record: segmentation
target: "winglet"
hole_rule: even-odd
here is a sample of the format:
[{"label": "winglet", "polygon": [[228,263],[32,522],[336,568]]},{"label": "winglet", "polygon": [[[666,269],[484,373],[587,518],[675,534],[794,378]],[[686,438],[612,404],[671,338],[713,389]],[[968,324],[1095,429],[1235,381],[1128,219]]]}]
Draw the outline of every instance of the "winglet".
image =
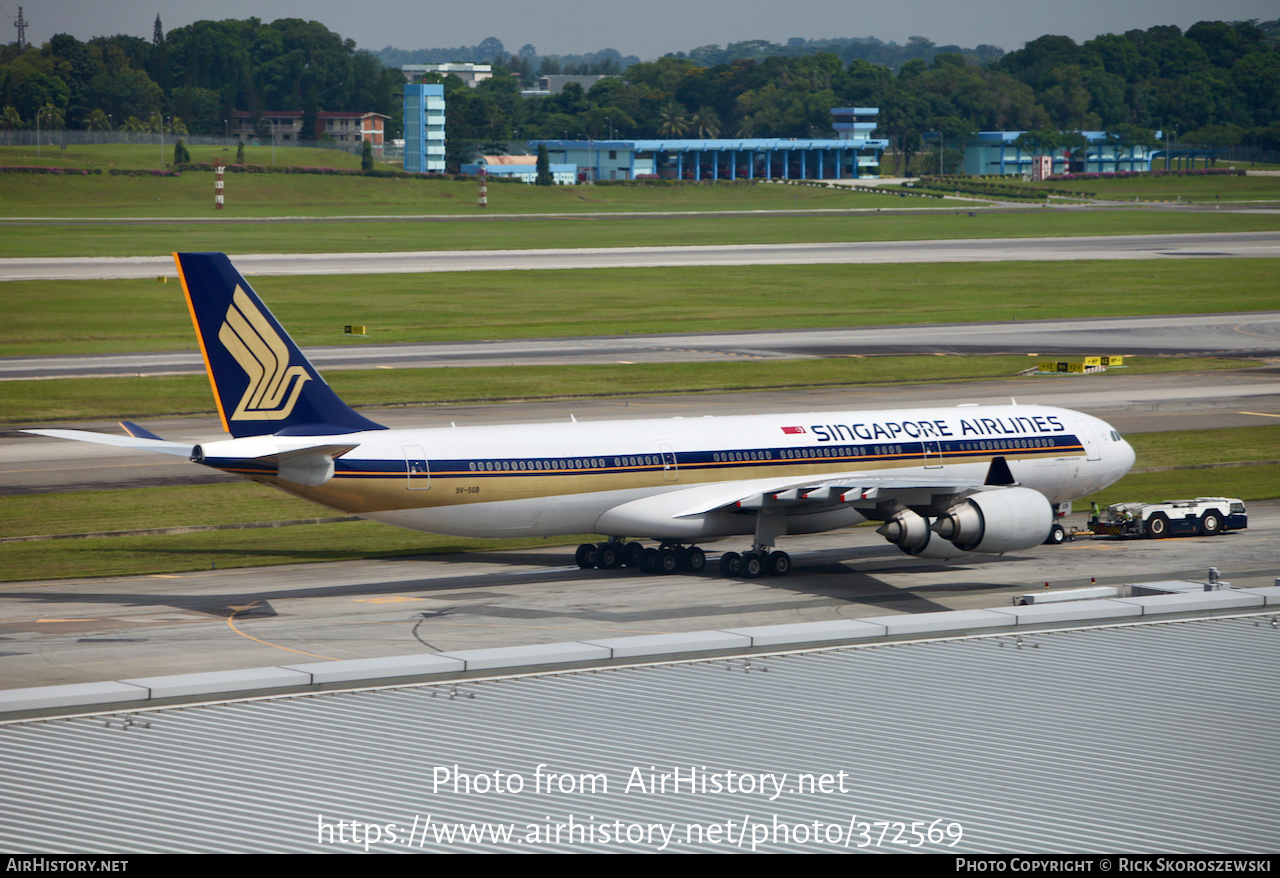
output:
[{"label": "winglet", "polygon": [[338,434],[386,428],[363,417],[343,403],[318,373],[223,253],[174,253],[174,257],[224,428],[236,438],[271,434],[306,435]]}]

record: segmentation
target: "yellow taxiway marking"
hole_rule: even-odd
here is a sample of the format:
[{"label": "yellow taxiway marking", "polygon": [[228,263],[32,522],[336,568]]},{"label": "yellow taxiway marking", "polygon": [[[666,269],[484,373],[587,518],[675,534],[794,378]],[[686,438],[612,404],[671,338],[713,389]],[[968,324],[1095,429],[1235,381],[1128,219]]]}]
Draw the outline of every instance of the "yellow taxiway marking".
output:
[{"label": "yellow taxiway marking", "polygon": [[1262,413],[1245,411],[1241,411],[1240,414],[1263,417],[1280,418],[1280,414],[1270,413]]},{"label": "yellow taxiway marking", "polygon": [[227,625],[232,631],[241,636],[266,646],[276,648],[294,653],[323,659],[336,661],[337,659],[304,651],[282,646],[265,641],[247,634],[236,627],[234,623],[234,619],[235,615],[253,605],[249,605],[245,607],[233,608],[233,614],[227,618]]},{"label": "yellow taxiway marking", "polygon": [[1250,336],[1268,339],[1274,339],[1276,336],[1261,333],[1251,332],[1240,327],[1246,324],[1237,324],[1233,327],[1233,331]]}]

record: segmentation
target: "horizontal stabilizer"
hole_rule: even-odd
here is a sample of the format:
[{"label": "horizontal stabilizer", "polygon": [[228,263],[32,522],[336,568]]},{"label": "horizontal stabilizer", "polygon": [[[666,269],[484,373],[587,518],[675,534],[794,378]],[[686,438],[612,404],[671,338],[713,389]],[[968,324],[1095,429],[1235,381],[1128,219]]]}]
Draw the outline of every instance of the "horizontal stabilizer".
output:
[{"label": "horizontal stabilizer", "polygon": [[131,436],[119,436],[87,431],[52,429],[29,429],[22,432],[46,436],[138,450],[162,453],[189,458],[192,452],[192,446],[184,443],[167,441],[156,438],[147,438]]}]

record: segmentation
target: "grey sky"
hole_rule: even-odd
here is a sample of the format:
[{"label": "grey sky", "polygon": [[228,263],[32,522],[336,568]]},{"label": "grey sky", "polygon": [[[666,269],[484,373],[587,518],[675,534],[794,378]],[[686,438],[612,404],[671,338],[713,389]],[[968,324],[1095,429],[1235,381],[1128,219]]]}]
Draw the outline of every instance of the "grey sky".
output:
[{"label": "grey sky", "polygon": [[541,54],[583,53],[608,47],[649,60],[669,52],[743,40],[867,36],[902,43],[915,34],[939,43],[972,47],[985,42],[1011,51],[1044,34],[1063,34],[1080,42],[1102,33],[1174,23],[1184,29],[1199,20],[1271,20],[1280,16],[1277,0],[1081,0],[1054,3],[1043,0],[898,0],[894,3],[835,0],[707,0],[697,4],[682,0],[648,0],[623,4],[585,0],[486,0],[472,4],[439,0],[379,0],[369,3],[329,0],[0,0],[1,42],[10,43],[17,37],[13,24],[21,4],[28,23],[27,40],[38,45],[61,31],[81,38],[122,33],[150,39],[157,12],[166,30],[210,18],[301,18],[318,21],[363,48],[374,50],[390,45],[405,49],[471,45],[494,35],[512,52],[531,42]]}]

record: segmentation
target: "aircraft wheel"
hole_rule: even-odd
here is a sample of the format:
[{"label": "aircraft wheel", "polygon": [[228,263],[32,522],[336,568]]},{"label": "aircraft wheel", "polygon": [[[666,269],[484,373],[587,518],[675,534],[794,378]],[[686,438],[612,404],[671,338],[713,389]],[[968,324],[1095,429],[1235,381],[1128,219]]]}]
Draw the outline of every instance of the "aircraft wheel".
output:
[{"label": "aircraft wheel", "polygon": [[1199,528],[1201,533],[1205,535],[1213,535],[1221,532],[1223,528],[1223,523],[1221,515],[1215,510],[1209,510],[1201,517]]},{"label": "aircraft wheel", "polygon": [[755,578],[760,576],[764,571],[764,560],[759,553],[751,552],[743,556],[742,561],[742,575],[747,578]]},{"label": "aircraft wheel", "polygon": [[639,568],[642,566],[645,552],[645,548],[640,542],[630,542],[625,545],[623,551],[623,559],[626,566],[633,568]]},{"label": "aircraft wheel", "polygon": [[623,561],[622,548],[617,542],[608,542],[597,545],[597,566],[602,569],[610,569],[620,567]]},{"label": "aircraft wheel", "polygon": [[743,561],[742,556],[735,552],[729,552],[722,554],[719,563],[721,575],[727,578],[736,578],[742,575],[743,565]]},{"label": "aircraft wheel", "polygon": [[1053,524],[1049,533],[1044,542],[1045,545],[1062,545],[1066,540],[1066,533],[1064,528],[1058,523]]},{"label": "aircraft wheel", "polygon": [[787,553],[780,551],[776,551],[769,554],[765,560],[766,569],[769,575],[774,576],[784,576],[788,574],[791,568],[791,559]]},{"label": "aircraft wheel", "polygon": [[684,561],[684,565],[687,570],[694,573],[699,573],[706,567],[706,556],[704,551],[695,546],[687,549]]},{"label": "aircraft wheel", "polygon": [[678,553],[672,548],[658,550],[657,572],[664,574],[671,574],[676,573],[680,565]]},{"label": "aircraft wheel", "polygon": [[591,544],[581,544],[576,551],[575,556],[575,561],[581,569],[590,569],[596,566],[598,558],[596,545]]},{"label": "aircraft wheel", "polygon": [[1170,533],[1170,525],[1166,516],[1162,513],[1155,513],[1147,522],[1147,533],[1149,538],[1158,539],[1168,537]]},{"label": "aircraft wheel", "polygon": [[646,573],[654,574],[659,572],[659,553],[657,549],[651,547],[643,549],[643,553],[640,568]]}]

